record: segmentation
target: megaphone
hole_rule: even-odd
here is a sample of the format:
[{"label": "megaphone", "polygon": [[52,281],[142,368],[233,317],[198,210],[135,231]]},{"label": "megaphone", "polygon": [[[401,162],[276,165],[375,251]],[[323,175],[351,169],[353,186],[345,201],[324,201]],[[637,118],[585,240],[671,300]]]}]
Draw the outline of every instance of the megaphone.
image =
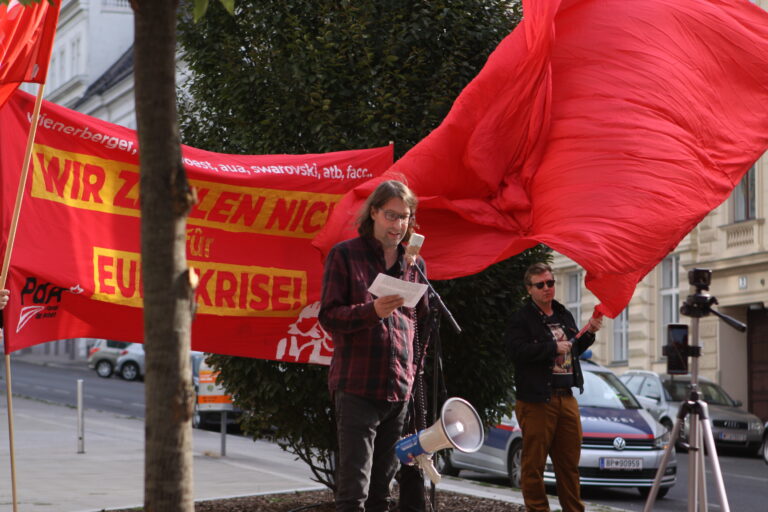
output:
[{"label": "megaphone", "polygon": [[430,456],[435,452],[445,448],[452,447],[466,453],[476,452],[483,444],[484,438],[482,423],[478,414],[469,402],[458,397],[448,398],[441,410],[440,418],[430,427],[400,440],[395,447],[398,458],[403,464],[410,465],[417,464],[423,469],[433,483],[438,484],[441,478],[434,466]]}]

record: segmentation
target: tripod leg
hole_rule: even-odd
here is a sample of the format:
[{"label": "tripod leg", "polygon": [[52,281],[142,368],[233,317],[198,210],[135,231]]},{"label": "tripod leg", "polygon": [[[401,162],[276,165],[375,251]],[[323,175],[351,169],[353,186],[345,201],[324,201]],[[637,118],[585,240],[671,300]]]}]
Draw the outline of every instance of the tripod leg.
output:
[{"label": "tripod leg", "polygon": [[670,438],[669,443],[665,449],[651,489],[647,498],[643,511],[646,512],[651,512],[657,496],[660,484],[680,433],[683,421],[681,417],[678,417],[674,425]]},{"label": "tripod leg", "polygon": [[711,425],[708,420],[708,410],[705,402],[702,406],[704,416],[702,423],[703,436],[707,447],[715,479],[716,487],[719,495],[721,510],[724,512],[730,512],[729,506],[723,479],[714,441]]},{"label": "tripod leg", "polygon": [[696,415],[698,425],[696,431],[696,445],[698,449],[696,453],[696,460],[698,481],[697,485],[698,493],[698,502],[701,512],[707,512],[708,508],[708,504],[706,480],[705,454],[705,450],[703,442],[703,422]]},{"label": "tripod leg", "polygon": [[688,435],[689,447],[688,451],[689,455],[688,459],[689,463],[688,474],[688,510],[691,512],[698,512],[700,503],[700,494],[699,489],[701,469],[699,453],[701,449],[698,436],[698,422],[696,413],[692,413],[690,417]]}]

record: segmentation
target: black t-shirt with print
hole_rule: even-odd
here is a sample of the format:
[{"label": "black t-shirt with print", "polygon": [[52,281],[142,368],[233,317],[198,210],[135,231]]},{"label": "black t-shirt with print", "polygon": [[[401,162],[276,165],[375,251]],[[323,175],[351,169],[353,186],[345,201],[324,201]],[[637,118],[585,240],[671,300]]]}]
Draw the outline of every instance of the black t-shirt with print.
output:
[{"label": "black t-shirt with print", "polygon": [[[572,352],[565,354],[558,354],[553,368],[552,383],[552,388],[572,388],[575,384],[573,369]],[[564,327],[559,321],[555,315],[546,316],[545,323],[549,328],[555,341],[567,341]]]}]

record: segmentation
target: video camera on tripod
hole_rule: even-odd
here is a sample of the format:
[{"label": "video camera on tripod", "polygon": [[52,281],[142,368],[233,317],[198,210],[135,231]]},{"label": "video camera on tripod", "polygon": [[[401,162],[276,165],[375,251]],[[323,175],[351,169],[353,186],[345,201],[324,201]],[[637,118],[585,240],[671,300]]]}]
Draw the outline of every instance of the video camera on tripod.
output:
[{"label": "video camera on tripod", "polygon": [[[696,292],[688,296],[680,309],[681,314],[696,319],[706,316],[711,313],[719,317],[732,327],[742,332],[746,331],[746,326],[740,322],[711,308],[712,305],[718,304],[717,299],[708,293],[712,273],[710,269],[694,268],[688,274],[690,284],[696,288]],[[689,345],[689,327],[685,324],[668,324],[667,331],[667,344],[662,349],[663,355],[667,357],[667,373],[671,375],[682,375],[689,374],[688,357],[701,357],[701,347],[697,344]]]},{"label": "video camera on tripod", "polygon": [[693,358],[690,369],[691,381],[688,399],[682,403],[672,430],[669,443],[666,448],[644,508],[644,512],[651,512],[665,470],[669,461],[674,445],[679,438],[682,426],[686,419],[690,420],[688,436],[689,440],[688,511],[708,510],[707,501],[704,454],[708,451],[722,512],[730,512],[709,418],[708,405],[700,399],[698,384],[698,359],[702,353],[699,344],[699,319],[712,313],[734,328],[742,332],[746,331],[746,325],[728,316],[711,309],[712,304],[717,304],[717,299],[707,293],[711,280],[711,270],[707,269],[693,268],[688,274],[690,284],[696,288],[696,292],[688,296],[680,309],[681,314],[692,318],[691,329],[691,341],[689,345],[688,326],[684,324],[668,324],[668,343],[663,349],[663,354],[667,356],[667,372],[672,375],[689,373],[688,358]]}]

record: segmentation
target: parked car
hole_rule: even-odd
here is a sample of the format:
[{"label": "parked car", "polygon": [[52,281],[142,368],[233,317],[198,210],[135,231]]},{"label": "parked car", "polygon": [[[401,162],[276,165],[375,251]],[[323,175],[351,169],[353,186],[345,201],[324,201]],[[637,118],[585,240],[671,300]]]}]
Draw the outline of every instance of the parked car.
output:
[{"label": "parked car", "polygon": [[143,343],[132,343],[121,351],[116,363],[116,373],[125,380],[130,381],[143,379],[145,366],[145,356]]},{"label": "parked car", "polygon": [[[123,379],[131,381],[145,378],[145,354],[143,344],[136,343],[132,343],[120,352],[116,365],[116,371]],[[191,351],[190,354],[193,379],[193,383],[197,393],[199,367],[203,357],[204,353],[197,351]]]},{"label": "parked car", "polygon": [[123,350],[132,343],[101,339],[96,341],[89,351],[88,362],[89,368],[95,369],[97,375],[103,378],[109,378],[113,373],[117,363],[117,359]]},{"label": "parked car", "polygon": [[762,444],[761,449],[761,453],[764,460],[767,465],[768,463],[768,422],[766,422],[764,428]]},{"label": "parked car", "polygon": [[[707,403],[715,443],[719,447],[740,447],[756,453],[762,442],[763,422],[756,416],[743,409],[741,402],[732,399],[721,386],[703,377],[699,377],[698,382],[701,399]],[[689,397],[691,379],[690,375],[676,376],[641,370],[630,370],[619,377],[634,394],[652,399],[657,404],[649,408],[654,417],[671,431],[681,404]],[[688,420],[681,430],[680,443],[687,442]]]},{"label": "parked car", "polygon": [[[583,394],[575,393],[580,409],[583,434],[579,471],[581,486],[624,487],[636,487],[642,496],[647,496],[652,486],[669,438],[669,432],[651,416],[612,371],[590,361],[582,361],[585,382]],[[491,473],[508,477],[513,487],[520,487],[520,472],[522,437],[519,425],[514,415],[505,417],[500,425],[490,428],[479,451],[472,453],[463,453],[456,450],[449,451],[448,456],[439,462],[440,469],[447,474],[456,475],[462,469]],[[658,494],[662,498],[676,482],[677,469],[675,457],[671,457],[663,476]],[[555,485],[555,475],[549,458],[545,467],[544,479],[546,485]]]}]

